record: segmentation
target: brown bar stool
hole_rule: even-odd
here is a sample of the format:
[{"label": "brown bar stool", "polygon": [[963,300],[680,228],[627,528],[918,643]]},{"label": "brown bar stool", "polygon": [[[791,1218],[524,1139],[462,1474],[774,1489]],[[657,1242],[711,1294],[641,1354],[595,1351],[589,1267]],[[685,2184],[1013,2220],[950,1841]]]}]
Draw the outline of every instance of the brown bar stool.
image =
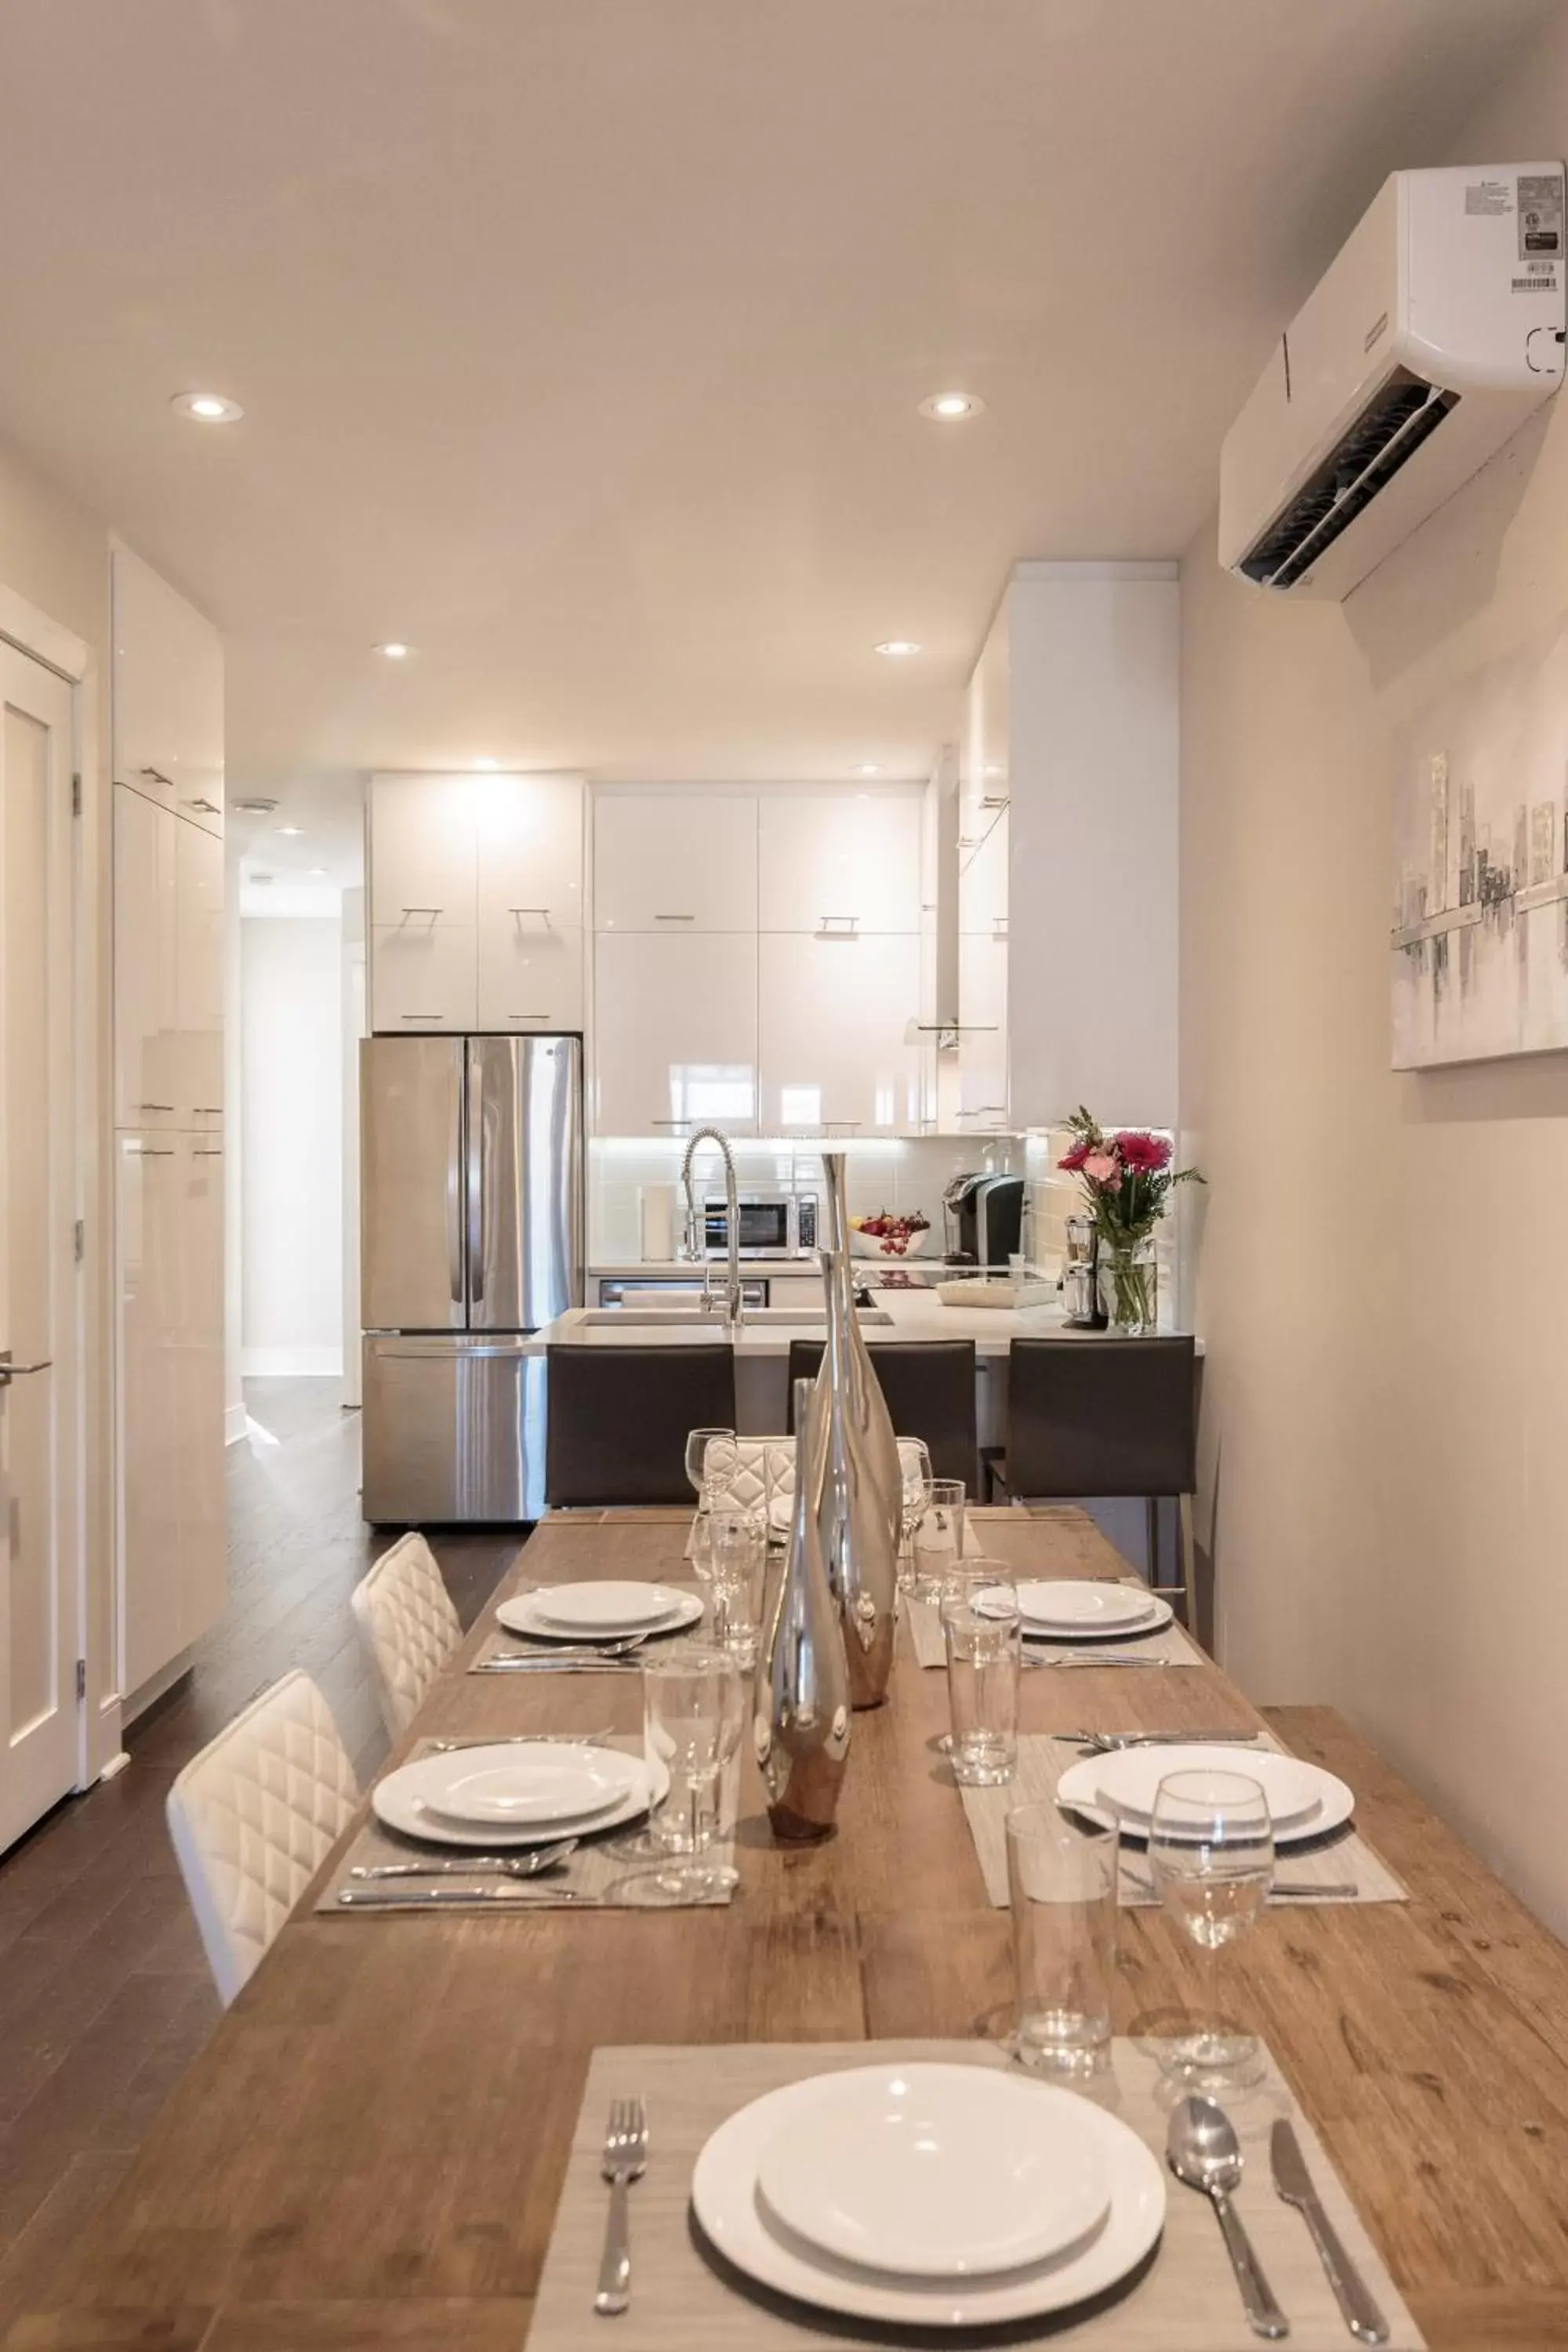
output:
[{"label": "brown bar stool", "polygon": [[694,1427],[733,1428],[735,1417],[734,1354],[729,1344],[547,1347],[546,1504],[552,1507],[695,1502],[685,1471],[686,1439]]},{"label": "brown bar stool", "polygon": [[[875,1343],[868,1349],[897,1434],[924,1441],[934,1476],[962,1480],[972,1497],[977,1492],[976,1352],[973,1340]],[[786,1426],[793,1434],[794,1382],[798,1379],[816,1379],[826,1342],[795,1339],[788,1345],[789,1414]]]},{"label": "brown bar stool", "polygon": [[1177,1498],[1182,1583],[1154,1590],[1184,1596],[1188,1629],[1196,1632],[1195,1577],[1190,1501],[1196,1486],[1197,1362],[1194,1340],[1188,1335],[1139,1339],[1014,1339],[1009,1350],[1006,1454],[1000,1465],[989,1448],[984,1467],[1016,1501],[1088,1497],[1143,1496],[1149,1509],[1151,1582],[1157,1572],[1158,1502],[1166,1496]]}]

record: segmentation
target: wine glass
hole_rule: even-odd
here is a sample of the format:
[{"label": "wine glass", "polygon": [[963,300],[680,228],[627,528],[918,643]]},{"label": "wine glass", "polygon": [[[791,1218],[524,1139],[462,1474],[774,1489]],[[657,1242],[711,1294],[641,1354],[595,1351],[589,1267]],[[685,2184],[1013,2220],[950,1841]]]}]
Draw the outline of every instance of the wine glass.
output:
[{"label": "wine glass", "polygon": [[1207,2022],[1161,2047],[1163,2069],[1199,2090],[1222,2095],[1248,2087],[1262,2076],[1261,2058],[1257,2035],[1235,2031],[1223,2020],[1218,2002],[1219,1956],[1250,1929],[1266,1903],[1274,1874],[1274,1832],[1266,1793],[1258,1781],[1244,1774],[1207,1769],[1170,1774],[1159,1783],[1150,1825],[1148,1851],[1152,1878],[1168,1913],[1207,1958]]},{"label": "wine glass", "polygon": [[696,1495],[700,1511],[710,1507],[710,1486],[715,1483],[730,1484],[738,1461],[735,1431],[726,1428],[698,1428],[689,1432],[686,1442],[685,1459],[686,1475]]},{"label": "wine glass", "polygon": [[666,1859],[654,1876],[659,1891],[687,1900],[700,1899],[736,1883],[734,1870],[703,1861],[718,1830],[721,1777],[738,1750],[744,1722],[744,1686],[736,1659],[722,1650],[692,1646],[644,1661],[645,1750],[650,1769],[657,1762],[668,1772],[669,1786],[650,1814],[650,1836]]}]

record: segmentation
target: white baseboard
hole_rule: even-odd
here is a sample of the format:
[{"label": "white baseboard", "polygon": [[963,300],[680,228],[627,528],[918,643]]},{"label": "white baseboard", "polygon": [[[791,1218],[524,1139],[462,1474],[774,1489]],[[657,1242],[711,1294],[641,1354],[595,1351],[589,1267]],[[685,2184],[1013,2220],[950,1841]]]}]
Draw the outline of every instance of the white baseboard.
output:
[{"label": "white baseboard", "polygon": [[244,1439],[247,1432],[247,1417],[246,1408],[242,1402],[226,1407],[225,1424],[225,1447]]},{"label": "white baseboard", "polygon": [[247,1347],[241,1351],[241,1375],[247,1377],[312,1376],[342,1378],[343,1368],[342,1344],[313,1347]]}]

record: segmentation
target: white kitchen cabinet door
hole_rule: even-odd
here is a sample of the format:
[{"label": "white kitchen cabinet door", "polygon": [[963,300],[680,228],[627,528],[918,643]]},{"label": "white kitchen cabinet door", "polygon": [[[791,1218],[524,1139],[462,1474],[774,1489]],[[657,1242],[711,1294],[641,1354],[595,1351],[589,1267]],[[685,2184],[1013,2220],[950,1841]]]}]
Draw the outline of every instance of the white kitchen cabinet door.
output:
[{"label": "white kitchen cabinet door", "polygon": [[959,940],[959,988],[960,1041],[959,1128],[967,1134],[1006,1126],[1008,1099],[1007,991],[1008,952],[1005,924],[991,931],[962,932]]},{"label": "white kitchen cabinet door", "polygon": [[1009,819],[1005,811],[994,817],[982,819],[984,830],[973,846],[960,850],[958,927],[961,932],[977,933],[1005,926],[1009,912]]},{"label": "white kitchen cabinet door", "polygon": [[374,927],[371,936],[372,1030],[405,1034],[426,1031],[471,1031],[477,1026],[478,944],[476,929],[413,915],[401,923]]},{"label": "white kitchen cabinet door", "polygon": [[174,1370],[181,1292],[177,1171],[183,1138],[154,1132],[116,1138],[116,1236],[119,1516],[118,1544],[121,1692],[129,1696],[167,1664],[183,1648],[184,1607],[178,1519],[182,1471],[182,1440]]},{"label": "white kitchen cabinet door", "polygon": [[763,1130],[772,1134],[839,1124],[861,1134],[909,1131],[921,1119],[923,1045],[918,1034],[921,942],[917,935],[868,935],[848,940],[780,932],[763,934],[759,942],[759,1039]]},{"label": "white kitchen cabinet door", "polygon": [[584,1028],[584,933],[579,926],[562,927],[521,911],[482,924],[479,936],[478,1024],[484,1031],[571,1031]]},{"label": "white kitchen cabinet door", "polygon": [[216,1622],[226,1604],[227,1590],[224,1484],[225,1428],[224,1319],[224,1160],[221,1136],[181,1136],[174,1171],[177,1263],[181,1287],[171,1382],[179,1454],[178,1534],[181,1592],[180,1647],[186,1648]]},{"label": "white kitchen cabinet door", "polygon": [[757,942],[754,935],[719,934],[677,935],[628,931],[601,934],[595,940],[594,1130],[601,1136],[670,1136],[708,1120],[732,1130],[755,1129],[757,1112]]},{"label": "white kitchen cabinet door", "polygon": [[111,745],[113,778],[218,834],[224,819],[224,680],[222,642],[217,630],[131,551],[116,548],[112,555]]},{"label": "white kitchen cabinet door", "polygon": [[900,793],[795,793],[763,794],[759,801],[759,928],[763,931],[919,933],[921,904],[921,802],[919,791]]},{"label": "white kitchen cabinet door", "polygon": [[715,793],[598,793],[595,803],[595,929],[601,932],[626,931],[676,935],[693,932],[753,932],[757,925],[757,803],[754,797]]},{"label": "white kitchen cabinet door", "polygon": [[369,854],[372,925],[384,928],[412,922],[473,929],[477,919],[477,875],[479,789],[489,780],[463,774],[374,774],[371,783],[369,807]]},{"label": "white kitchen cabinet door", "polygon": [[138,792],[117,786],[112,793],[114,881],[113,929],[115,1075],[115,1125],[124,1129],[177,1127],[180,1122],[175,892],[175,836],[179,820]]},{"label": "white kitchen cabinet door", "polygon": [[545,921],[557,929],[583,927],[584,784],[578,775],[505,775],[477,779],[478,919],[481,935],[500,930],[520,918],[531,922]]},{"label": "white kitchen cabinet door", "polygon": [[180,818],[164,819],[173,831],[174,854],[175,976],[177,1050],[174,1087],[181,1128],[205,1129],[222,1121],[224,1104],[225,864],[222,839]]}]

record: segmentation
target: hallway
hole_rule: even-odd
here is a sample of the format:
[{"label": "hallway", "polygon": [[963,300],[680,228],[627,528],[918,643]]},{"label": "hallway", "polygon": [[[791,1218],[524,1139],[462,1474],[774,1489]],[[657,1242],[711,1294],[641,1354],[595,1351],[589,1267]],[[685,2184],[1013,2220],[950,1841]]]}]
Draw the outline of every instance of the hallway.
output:
[{"label": "hallway", "polygon": [[[322,1379],[275,1379],[247,1383],[251,1434],[226,1451],[229,1603],[222,1621],[200,1648],[193,1671],[128,1733],[129,1767],[117,1778],[59,1807],[0,1863],[0,2334],[34,2278],[86,2223],[123,2174],[147,2127],[220,2011],[163,1824],[164,1796],[180,1768],[263,1687],[297,1665],[321,1684],[362,1777],[385,1748],[374,1692],[359,1650],[347,1598],[382,1542],[359,1518],[359,1422],[339,1405],[339,1383]],[[435,1549],[466,1626],[518,1548],[516,1535],[507,1530],[440,1538]]]}]

